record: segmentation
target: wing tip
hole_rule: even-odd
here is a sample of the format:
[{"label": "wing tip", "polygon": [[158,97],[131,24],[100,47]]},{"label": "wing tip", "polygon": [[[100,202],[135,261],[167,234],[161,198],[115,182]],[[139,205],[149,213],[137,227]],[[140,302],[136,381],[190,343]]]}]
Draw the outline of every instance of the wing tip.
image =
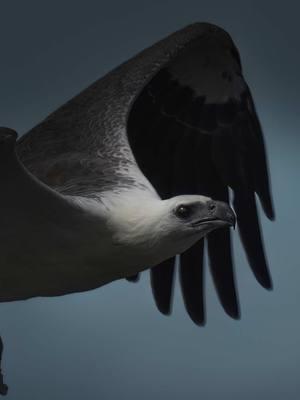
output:
[{"label": "wing tip", "polygon": [[241,313],[239,309],[237,310],[232,312],[232,311],[225,310],[229,317],[230,317],[235,320],[241,320]]},{"label": "wing tip", "polygon": [[264,282],[260,281],[259,282],[263,288],[264,288],[269,291],[272,291],[274,288],[273,283],[271,279],[270,277],[269,280],[263,281]]},{"label": "wing tip", "polygon": [[175,258],[173,257],[151,268],[150,273],[150,280],[154,301],[158,310],[164,315],[170,315],[172,312],[175,279],[174,278]]},{"label": "wing tip", "polygon": [[4,127],[0,126],[0,138],[2,138],[2,136],[7,139],[7,138],[11,138],[15,141],[16,141],[18,136],[17,132],[13,129],[12,128]]},{"label": "wing tip", "polygon": [[274,208],[273,203],[270,196],[268,202],[262,201],[260,197],[262,207],[264,211],[265,214],[270,221],[275,221],[275,219],[276,217]]},{"label": "wing tip", "polygon": [[241,313],[239,304],[236,299],[236,301],[233,303],[232,303],[230,307],[227,304],[226,308],[222,303],[224,310],[228,316],[235,320],[240,320],[241,318]]},{"label": "wing tip", "polygon": [[165,305],[158,303],[160,302],[155,301],[156,306],[159,311],[165,316],[171,316],[172,312],[172,307],[171,303],[169,304],[163,304]]},{"label": "wing tip", "polygon": [[0,148],[1,154],[9,154],[13,152],[15,147],[18,135],[16,131],[10,128],[4,127],[0,127]]},{"label": "wing tip", "polygon": [[264,267],[262,271],[260,271],[264,273],[258,273],[258,271],[253,269],[252,270],[257,281],[264,289],[271,291],[273,290],[273,284],[272,280],[267,264],[264,264]]},{"label": "wing tip", "polygon": [[188,314],[190,318],[194,324],[200,327],[204,327],[206,324],[206,315],[205,317],[204,312],[202,315],[198,315],[194,313],[192,313],[188,311]]},{"label": "wing tip", "polygon": [[276,217],[275,210],[274,211],[273,206],[270,210],[266,211],[266,215],[269,220],[271,221],[275,221]]},{"label": "wing tip", "polygon": [[192,320],[197,327],[204,328],[206,325],[206,320],[202,321],[197,321],[196,319],[196,321],[192,319]]},{"label": "wing tip", "polygon": [[129,276],[125,278],[128,282],[135,283],[139,281],[140,279],[140,274],[138,274],[140,273]]},{"label": "wing tip", "polygon": [[[191,311],[187,311],[189,317],[194,324],[199,327],[204,327],[206,324],[206,317],[203,315],[200,316],[190,312]],[[170,317],[172,314],[172,308],[171,304],[168,306],[164,307],[160,304],[157,304],[156,302],[157,309],[165,316]]]}]

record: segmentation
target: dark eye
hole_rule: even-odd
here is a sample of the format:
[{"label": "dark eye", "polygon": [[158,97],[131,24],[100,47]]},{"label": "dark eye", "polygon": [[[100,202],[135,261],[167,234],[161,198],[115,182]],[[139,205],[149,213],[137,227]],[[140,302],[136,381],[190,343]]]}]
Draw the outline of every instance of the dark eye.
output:
[{"label": "dark eye", "polygon": [[191,216],[192,212],[192,207],[185,205],[180,205],[176,208],[175,213],[175,215],[180,218],[183,219],[189,218]]}]

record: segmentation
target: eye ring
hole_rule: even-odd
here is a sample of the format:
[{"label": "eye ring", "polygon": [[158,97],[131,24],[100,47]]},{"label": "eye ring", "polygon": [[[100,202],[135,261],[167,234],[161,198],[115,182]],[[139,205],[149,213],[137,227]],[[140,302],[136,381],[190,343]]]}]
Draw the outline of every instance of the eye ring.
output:
[{"label": "eye ring", "polygon": [[181,219],[186,219],[190,217],[192,213],[192,209],[191,207],[187,205],[182,205],[182,204],[178,206],[177,207],[175,210],[175,215]]}]

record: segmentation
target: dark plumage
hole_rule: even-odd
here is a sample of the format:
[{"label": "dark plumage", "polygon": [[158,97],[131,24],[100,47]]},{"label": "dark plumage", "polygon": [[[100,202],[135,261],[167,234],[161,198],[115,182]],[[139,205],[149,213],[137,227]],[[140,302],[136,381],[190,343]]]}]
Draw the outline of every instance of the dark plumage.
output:
[{"label": "dark plumage", "polygon": [[[138,163],[143,172],[147,176],[162,198],[166,198],[180,194],[203,194],[224,201],[229,201],[228,187],[232,188],[234,195],[233,201],[237,217],[240,234],[251,268],[260,284],[269,290],[272,286],[271,280],[266,261],[256,208],[255,193],[259,196],[267,217],[273,220],[274,214],[270,192],[265,152],[262,133],[249,89],[242,76],[241,63],[238,51],[227,33],[213,25],[207,25],[204,34],[195,39],[166,64],[162,64],[160,70],[143,89],[133,105],[128,122],[128,132],[130,143]],[[234,275],[230,235],[229,228],[211,232],[207,238],[209,261],[212,275],[219,298],[226,312],[233,318],[239,318],[240,314]],[[195,323],[203,324],[205,320],[203,292],[203,240],[180,256],[180,280],[186,309]],[[174,273],[173,260],[168,260],[151,270],[151,283],[157,306],[165,314],[170,313]]]},{"label": "dark plumage", "polygon": [[[231,38],[224,30],[211,24],[199,23],[178,31],[147,49],[120,66],[92,85],[51,115],[44,121],[19,140],[17,150],[20,159],[28,170],[40,180],[63,195],[100,198],[102,193],[136,187],[142,190],[150,190],[146,183],[136,171],[136,163],[163,200],[181,194],[199,194],[229,202],[229,187],[233,192],[233,202],[237,216],[239,232],[251,267],[258,281],[266,288],[271,289],[272,285],[264,252],[257,212],[255,194],[259,197],[266,215],[270,220],[274,218],[263,137],[250,92],[242,74],[240,56]],[[233,318],[239,318],[239,309],[232,257],[230,233],[227,228],[210,233],[206,239],[210,266],[217,293],[226,312]],[[186,309],[195,323],[203,324],[205,320],[203,292],[203,259],[204,239],[180,256],[180,280]],[[163,313],[168,314],[171,310],[174,275],[174,259],[164,261],[151,269],[151,283],[156,304]],[[139,277],[133,273],[129,279],[135,281]]]}]

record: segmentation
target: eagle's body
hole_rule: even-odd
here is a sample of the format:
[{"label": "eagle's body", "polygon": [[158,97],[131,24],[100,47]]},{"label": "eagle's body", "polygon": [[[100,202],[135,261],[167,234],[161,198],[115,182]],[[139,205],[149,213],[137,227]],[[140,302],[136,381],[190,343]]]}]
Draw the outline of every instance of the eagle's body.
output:
[{"label": "eagle's body", "polygon": [[239,315],[231,257],[230,234],[228,228],[211,232],[219,227],[233,224],[234,217],[228,205],[228,185],[235,191],[234,204],[242,239],[253,271],[262,285],[271,288],[271,282],[262,247],[254,194],[258,194],[268,217],[273,217],[263,139],[250,92],[242,76],[239,55],[229,35],[220,28],[207,24],[195,24],[166,38],[122,65],[92,85],[52,114],[18,141],[16,147],[14,134],[5,128],[0,133],[0,174],[2,190],[0,202],[1,221],[0,238],[0,301],[16,300],[36,296],[51,296],[92,289],[116,279],[132,276],[151,266],[153,292],[159,309],[166,314],[170,311],[175,255],[181,254],[180,278],[187,310],[195,323],[204,323],[202,284],[203,237],[208,234],[208,248],[213,276],[220,299],[227,313],[236,319]]},{"label": "eagle's body", "polygon": [[[0,301],[19,300],[37,296],[55,296],[97,288],[111,281],[136,274],[147,267],[153,266],[174,255],[174,245],[177,252],[182,252],[203,235],[202,232],[175,245],[176,236],[169,240],[169,227],[164,217],[168,202],[160,199],[156,193],[149,189],[141,188],[124,189],[117,192],[106,192],[100,199],[77,196],[65,196],[63,201],[56,194],[45,187],[31,185],[36,183],[32,178],[18,163],[15,158],[14,180],[2,197],[2,228],[0,233],[1,247],[1,268]],[[21,199],[15,196],[15,183],[19,183],[18,188],[23,189]],[[187,198],[198,200],[200,196],[183,196]],[[47,189],[41,193],[38,189]],[[14,213],[9,212],[13,209]]]}]

